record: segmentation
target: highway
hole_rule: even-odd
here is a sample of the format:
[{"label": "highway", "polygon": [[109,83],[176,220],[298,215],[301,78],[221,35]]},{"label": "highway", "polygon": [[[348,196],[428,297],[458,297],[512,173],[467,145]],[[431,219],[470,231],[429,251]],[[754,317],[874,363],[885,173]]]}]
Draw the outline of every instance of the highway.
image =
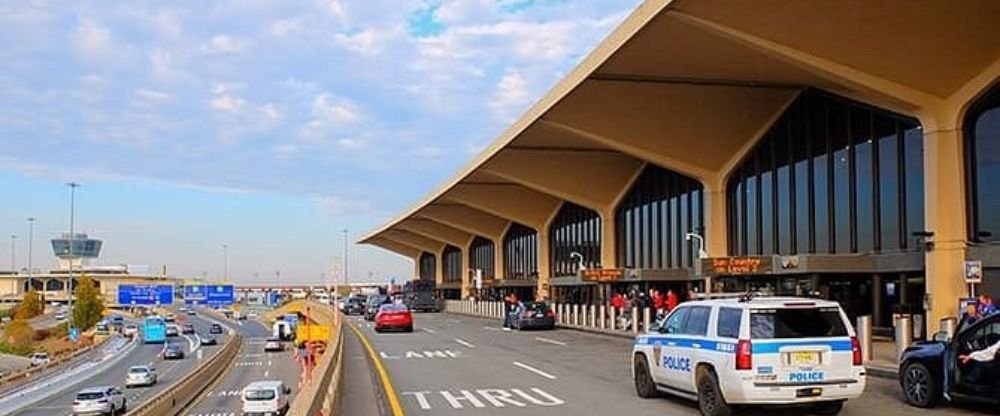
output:
[{"label": "highway", "polygon": [[[360,317],[348,318],[371,342],[388,371],[390,378],[407,415],[525,415],[641,414],[699,415],[695,403],[673,398],[641,399],[635,394],[629,364],[632,340],[569,330],[512,332],[499,331],[499,321],[443,314],[415,314],[415,332],[378,334]],[[862,398],[847,403],[841,415],[894,415],[927,414],[942,416],[978,414],[975,406],[944,407],[928,412],[903,404],[897,381],[869,376],[867,390]],[[756,408],[738,412],[739,415],[799,415],[803,409],[787,408]],[[366,376],[345,373],[345,389],[351,389],[352,384],[365,382]]]},{"label": "highway", "polygon": [[241,414],[240,392],[248,384],[254,381],[269,380],[283,380],[292,390],[292,400],[299,391],[300,367],[293,358],[294,349],[287,343],[285,352],[263,352],[264,341],[271,335],[271,330],[259,322],[251,320],[244,321],[229,321],[244,337],[244,344],[236,363],[215,386],[210,387],[196,402],[187,414],[191,416],[232,416]]},{"label": "highway", "polygon": [[[107,385],[118,386],[124,388],[124,376],[128,368],[133,365],[152,364],[158,373],[158,383],[150,387],[125,389],[128,406],[133,407],[155,396],[162,390],[198,366],[197,353],[192,353],[192,347],[202,349],[203,361],[207,359],[217,352],[218,346],[199,346],[194,335],[167,339],[172,343],[179,343],[184,346],[185,359],[165,361],[159,355],[165,346],[155,344],[145,345],[140,342],[126,349],[126,355],[112,365],[94,372],[87,372],[85,377],[73,379],[67,383],[59,385],[59,392],[37,403],[13,414],[23,416],[46,416],[71,414],[72,401],[79,390],[87,387]],[[185,323],[193,323],[198,334],[208,334],[210,322],[200,316],[187,316]],[[220,345],[225,342],[227,335],[221,336],[215,335]]]}]

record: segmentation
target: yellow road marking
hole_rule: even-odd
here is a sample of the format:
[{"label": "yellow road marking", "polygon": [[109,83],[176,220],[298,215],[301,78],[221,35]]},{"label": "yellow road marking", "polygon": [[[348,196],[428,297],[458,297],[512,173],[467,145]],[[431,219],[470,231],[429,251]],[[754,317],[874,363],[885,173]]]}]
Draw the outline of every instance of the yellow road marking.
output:
[{"label": "yellow road marking", "polygon": [[344,319],[343,322],[348,324],[349,328],[353,331],[362,343],[375,366],[381,382],[394,416],[405,416],[405,415],[396,392],[393,386],[389,375],[380,357],[376,352],[368,339],[354,324]]}]

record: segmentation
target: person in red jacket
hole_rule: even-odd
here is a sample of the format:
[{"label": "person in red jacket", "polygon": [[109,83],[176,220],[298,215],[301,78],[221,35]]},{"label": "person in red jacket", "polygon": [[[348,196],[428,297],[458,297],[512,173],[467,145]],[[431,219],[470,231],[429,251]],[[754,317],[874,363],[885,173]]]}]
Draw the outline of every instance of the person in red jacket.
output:
[{"label": "person in red jacket", "polygon": [[668,311],[672,311],[678,305],[679,301],[677,294],[671,289],[668,289],[667,294],[666,306]]},{"label": "person in red jacket", "polygon": [[657,313],[664,308],[664,298],[661,292],[655,289],[652,296],[654,308]]},{"label": "person in red jacket", "polygon": [[511,314],[515,309],[518,303],[518,298],[513,292],[508,295],[504,297],[504,311],[503,330],[510,331],[511,323]]},{"label": "person in red jacket", "polygon": [[625,305],[625,300],[622,294],[620,293],[616,293],[612,298],[611,303],[613,308],[617,310],[621,310]]}]

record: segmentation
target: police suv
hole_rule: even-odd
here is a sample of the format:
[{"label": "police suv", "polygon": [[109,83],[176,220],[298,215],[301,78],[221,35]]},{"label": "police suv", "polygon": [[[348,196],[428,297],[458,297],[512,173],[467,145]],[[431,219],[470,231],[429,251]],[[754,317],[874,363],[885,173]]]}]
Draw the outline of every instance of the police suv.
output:
[{"label": "police suv", "polygon": [[708,416],[729,416],[734,405],[777,404],[809,404],[813,413],[831,415],[838,413],[846,400],[861,396],[866,383],[860,345],[846,315],[836,302],[804,298],[776,297],[756,297],[746,295],[736,298],[700,300],[682,303],[648,332],[637,336],[634,343],[632,372],[637,394],[644,398],[654,397],[663,392],[697,401],[702,414]]}]

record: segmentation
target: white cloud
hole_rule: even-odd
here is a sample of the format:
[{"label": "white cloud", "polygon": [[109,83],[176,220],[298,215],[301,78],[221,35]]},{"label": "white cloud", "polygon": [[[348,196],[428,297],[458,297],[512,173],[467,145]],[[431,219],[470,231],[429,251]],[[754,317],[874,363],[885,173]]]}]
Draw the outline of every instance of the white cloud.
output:
[{"label": "white cloud", "polygon": [[77,51],[86,57],[91,58],[99,58],[107,55],[113,52],[112,37],[110,30],[96,21],[90,18],[80,18],[70,36],[71,40]]},{"label": "white cloud", "polygon": [[319,196],[313,198],[314,202],[322,212],[327,215],[335,217],[346,216],[361,216],[370,215],[375,212],[374,204],[369,201],[345,196]]},{"label": "white cloud", "polygon": [[300,135],[309,138],[321,138],[329,134],[336,129],[359,122],[363,117],[361,111],[358,106],[346,99],[335,97],[326,92],[318,94],[313,100],[311,107],[311,118],[300,130]]},{"label": "white cloud", "polygon": [[238,38],[223,34],[213,36],[208,42],[201,45],[200,50],[205,53],[214,54],[231,54],[240,52],[246,50],[251,44],[250,40],[243,38]]},{"label": "white cloud", "polygon": [[140,98],[146,101],[155,102],[167,102],[173,100],[173,96],[168,93],[151,89],[139,88],[134,91],[135,95]]},{"label": "white cloud", "polygon": [[283,37],[298,32],[303,29],[303,21],[300,19],[280,19],[273,22],[270,26],[269,32],[275,36]]},{"label": "white cloud", "polygon": [[493,99],[490,104],[494,109],[497,116],[506,121],[514,117],[514,113],[522,111],[531,99],[526,81],[523,75],[519,72],[515,70],[508,70],[497,84]]},{"label": "white cloud", "polygon": [[394,31],[381,31],[373,29],[365,29],[365,30],[352,34],[339,33],[334,35],[334,41],[339,45],[347,49],[363,55],[370,56],[379,54],[384,48],[386,44],[393,36]]},{"label": "white cloud", "polygon": [[211,108],[233,114],[240,114],[246,104],[246,101],[229,95],[218,95],[210,100],[210,104]]}]

